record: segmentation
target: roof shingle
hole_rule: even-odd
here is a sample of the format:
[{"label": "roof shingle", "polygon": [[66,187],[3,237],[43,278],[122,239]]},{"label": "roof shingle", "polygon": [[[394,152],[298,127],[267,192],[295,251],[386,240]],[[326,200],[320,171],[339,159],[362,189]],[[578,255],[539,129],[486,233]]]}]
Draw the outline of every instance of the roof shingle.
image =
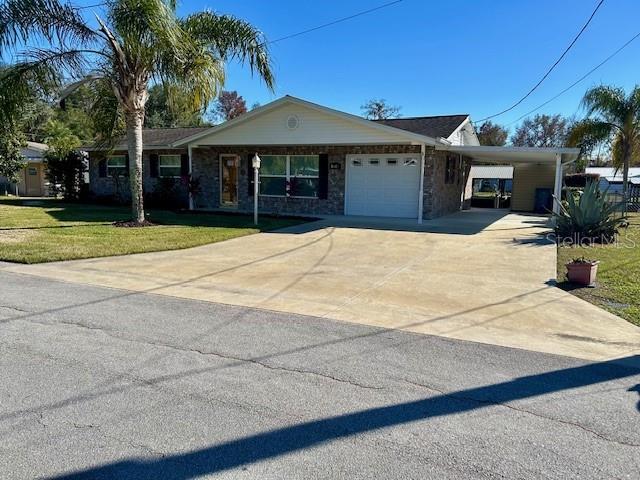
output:
[{"label": "roof shingle", "polygon": [[[211,126],[204,126],[202,127],[187,127],[165,128],[147,128],[143,129],[143,145],[145,150],[157,147],[166,147],[176,141],[184,139],[196,134],[202,132],[211,128]],[[113,150],[126,150],[127,146],[126,137],[124,136],[115,142]],[[100,149],[104,145],[96,144],[87,147]]]},{"label": "roof shingle", "polygon": [[434,116],[414,117],[379,120],[374,120],[375,122],[414,133],[434,138],[440,138],[438,137],[448,138],[468,116],[468,114],[460,114],[456,115],[448,115]]}]

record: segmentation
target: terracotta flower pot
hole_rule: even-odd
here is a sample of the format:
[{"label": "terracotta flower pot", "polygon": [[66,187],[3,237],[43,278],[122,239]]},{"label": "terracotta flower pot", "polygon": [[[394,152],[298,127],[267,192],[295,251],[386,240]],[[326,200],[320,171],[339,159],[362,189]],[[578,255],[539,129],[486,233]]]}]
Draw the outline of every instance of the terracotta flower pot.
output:
[{"label": "terracotta flower pot", "polygon": [[586,262],[573,262],[566,264],[567,270],[567,277],[570,282],[586,286],[595,286],[597,272],[599,261],[590,261]]}]

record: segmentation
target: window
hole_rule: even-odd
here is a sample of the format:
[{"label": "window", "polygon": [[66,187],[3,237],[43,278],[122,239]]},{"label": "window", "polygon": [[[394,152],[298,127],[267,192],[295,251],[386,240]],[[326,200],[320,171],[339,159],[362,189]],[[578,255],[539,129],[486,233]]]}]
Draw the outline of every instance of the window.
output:
[{"label": "window", "polygon": [[388,158],[387,161],[387,165],[393,166],[397,165],[398,162],[397,159],[393,158]]},{"label": "window", "polygon": [[107,176],[111,177],[114,176],[118,176],[121,177],[127,175],[126,155],[117,155],[108,157],[107,162]]},{"label": "window", "polygon": [[378,166],[380,162],[379,159],[370,159],[369,162],[370,165],[373,165]]},{"label": "window", "polygon": [[159,166],[159,176],[173,178],[181,176],[181,155],[160,155],[158,164]]},{"label": "window", "polygon": [[446,158],[445,173],[445,184],[452,184],[456,182],[456,173],[457,169],[456,168],[457,158],[454,156],[449,156],[449,154]]},{"label": "window", "polygon": [[362,161],[357,159],[353,159],[355,160],[352,160],[352,165],[355,166],[359,167],[362,166]]},{"label": "window", "polygon": [[32,176],[37,175],[37,169],[34,167],[29,167],[28,170],[28,174]]},{"label": "window", "polygon": [[284,196],[317,198],[319,186],[319,155],[263,155],[260,171],[260,194],[268,196]]},{"label": "window", "polygon": [[412,158],[410,158],[404,160],[404,166],[416,166],[417,164],[417,160]]}]

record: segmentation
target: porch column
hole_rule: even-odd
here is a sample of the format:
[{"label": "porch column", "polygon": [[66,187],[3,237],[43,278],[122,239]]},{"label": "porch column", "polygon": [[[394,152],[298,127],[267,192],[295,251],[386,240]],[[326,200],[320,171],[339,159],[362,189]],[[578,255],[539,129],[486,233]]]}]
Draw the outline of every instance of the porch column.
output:
[{"label": "porch column", "polygon": [[424,143],[421,146],[420,175],[419,184],[418,214],[418,225],[423,223],[424,197],[424,181],[425,163],[426,147]]},{"label": "porch column", "polygon": [[562,187],[563,172],[562,167],[562,157],[560,153],[556,153],[555,183],[554,186],[554,192],[553,213],[560,213],[560,206]]},{"label": "porch column", "polygon": [[191,191],[191,184],[193,172],[192,163],[192,146],[190,143],[188,146],[188,164],[189,184],[187,185],[188,191],[188,206],[189,210],[194,210],[194,200],[193,195]]}]

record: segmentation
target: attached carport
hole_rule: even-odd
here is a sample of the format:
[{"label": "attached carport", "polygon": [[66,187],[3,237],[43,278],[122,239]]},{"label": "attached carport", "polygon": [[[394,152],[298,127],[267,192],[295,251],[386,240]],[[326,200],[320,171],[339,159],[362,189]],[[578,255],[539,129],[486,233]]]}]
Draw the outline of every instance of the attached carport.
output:
[{"label": "attached carport", "polygon": [[533,205],[536,188],[552,188],[554,195],[554,212],[558,212],[563,182],[563,177],[566,166],[576,161],[580,150],[576,148],[547,148],[523,147],[471,146],[439,146],[435,148],[450,151],[471,158],[473,164],[497,164],[510,165],[514,167],[512,203],[512,210],[528,211],[533,209]]}]

